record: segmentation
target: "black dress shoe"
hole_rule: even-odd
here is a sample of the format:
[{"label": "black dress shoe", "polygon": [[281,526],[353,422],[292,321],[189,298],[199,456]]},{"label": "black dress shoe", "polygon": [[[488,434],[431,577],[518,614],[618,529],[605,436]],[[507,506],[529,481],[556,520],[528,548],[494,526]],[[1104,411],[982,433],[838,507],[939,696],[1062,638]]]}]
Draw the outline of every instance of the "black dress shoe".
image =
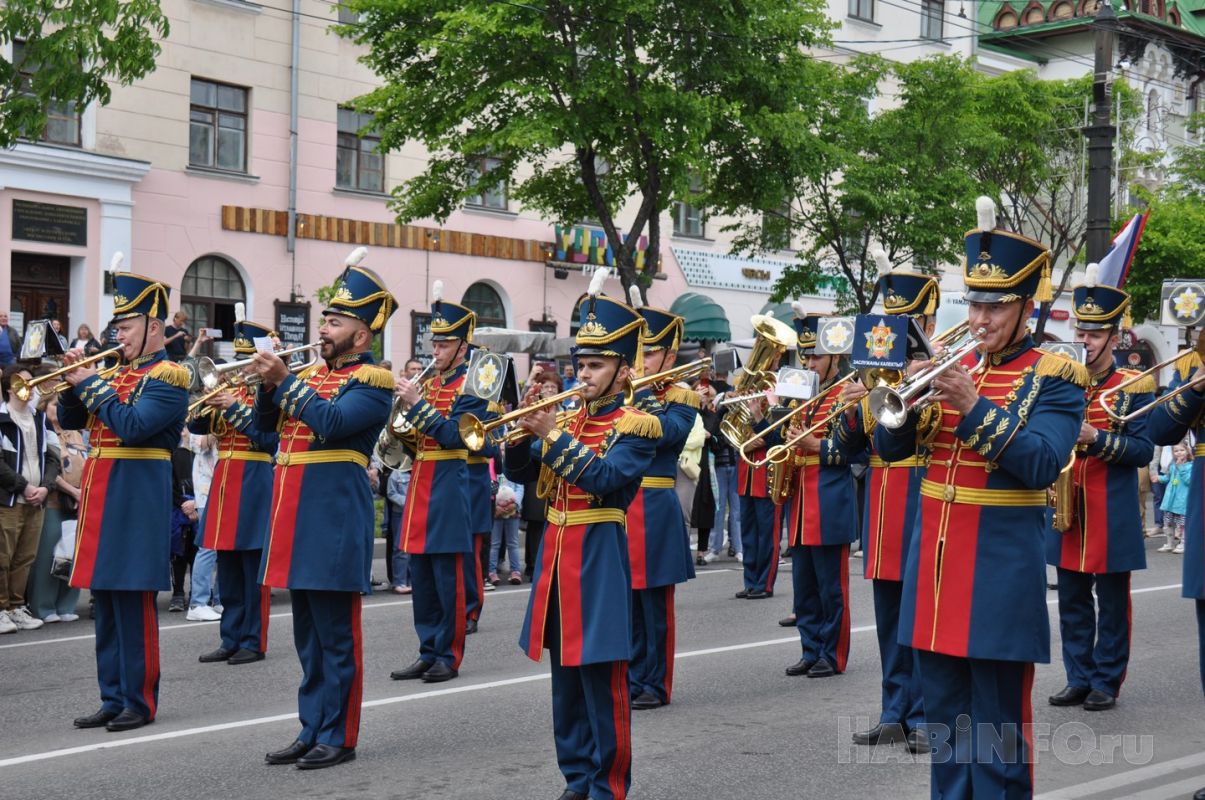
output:
[{"label": "black dress shoe", "polygon": [[906,736],[903,726],[899,723],[881,723],[864,732],[854,732],[852,736],[853,744],[875,746],[882,744],[891,744],[905,740]]},{"label": "black dress shoe", "polygon": [[792,615],[779,620],[778,624],[783,627],[796,627],[796,617]]},{"label": "black dress shoe", "polygon": [[478,630],[478,624],[477,620],[470,619],[466,621],[465,635],[475,634]]},{"label": "black dress shoe", "polygon": [[631,701],[631,708],[638,710],[648,710],[658,708],[665,705],[660,699],[651,693],[644,692]]},{"label": "black dress shoe", "polygon": [[1093,689],[1083,701],[1083,709],[1090,711],[1100,711],[1112,709],[1116,703],[1116,699],[1104,692]]},{"label": "black dress shoe", "polygon": [[1205,788],[1196,791],[1193,796],[1193,800],[1205,800]]},{"label": "black dress shoe", "polygon": [[429,662],[425,661],[420,658],[406,668],[394,671],[389,674],[392,680],[404,680],[421,678],[432,666],[434,662]]},{"label": "black dress shoe", "polygon": [[120,713],[105,725],[106,730],[113,732],[119,732],[136,729],[151,723],[151,720],[128,709],[123,709]]},{"label": "black dress shoe", "polygon": [[298,769],[306,770],[327,768],[348,761],[355,760],[355,748],[348,748],[325,744],[317,744],[303,756],[297,759],[296,764]]},{"label": "black dress shoe", "polygon": [[441,662],[437,661],[421,676],[424,682],[432,683],[448,681],[458,676],[458,671]]},{"label": "black dress shoe", "polygon": [[300,758],[308,753],[315,745],[305,743],[298,739],[284,749],[267,753],[265,756],[265,762],[270,765],[282,765],[293,764]]},{"label": "black dress shoe", "polygon": [[907,732],[906,740],[907,748],[911,754],[925,754],[931,752],[931,747],[927,733],[919,729],[913,729]]},{"label": "black dress shoe", "polygon": [[758,590],[750,590],[747,595],[747,599],[767,599],[773,596],[773,592]]},{"label": "black dress shoe", "polygon": [[589,800],[587,795],[576,792],[566,789],[558,799],[559,800]]},{"label": "black dress shoe", "polygon": [[750,590],[744,588],[743,590],[736,592],[734,596],[738,599],[747,599],[749,595]]},{"label": "black dress shoe", "polygon": [[118,716],[118,712],[107,711],[102,709],[91,715],[74,719],[74,726],[81,729],[102,727]]},{"label": "black dress shoe", "polygon": [[820,658],[816,662],[805,675],[810,678],[823,678],[832,676],[837,674],[833,665],[824,658]]},{"label": "black dress shoe", "polygon": [[1056,706],[1069,706],[1080,705],[1090,693],[1090,689],[1083,687],[1077,687],[1067,686],[1058,693],[1048,698],[1050,704]]},{"label": "black dress shoe", "polygon": [[226,661],[235,654],[235,651],[220,647],[212,651],[201,655],[198,659],[200,663],[212,663]]},{"label": "black dress shoe", "polygon": [[239,665],[251,663],[264,660],[266,654],[245,648],[241,648],[227,659],[227,663],[231,665]]},{"label": "black dress shoe", "polygon": [[794,677],[807,674],[810,669],[814,666],[815,661],[809,661],[802,657],[799,661],[785,669],[785,675]]}]

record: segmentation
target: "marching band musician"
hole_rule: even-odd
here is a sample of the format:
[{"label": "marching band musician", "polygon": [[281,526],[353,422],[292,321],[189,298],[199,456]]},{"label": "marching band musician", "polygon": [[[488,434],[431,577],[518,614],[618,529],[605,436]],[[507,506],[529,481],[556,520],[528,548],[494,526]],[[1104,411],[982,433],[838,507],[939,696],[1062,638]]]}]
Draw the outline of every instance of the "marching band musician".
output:
[{"label": "marching band musician", "polygon": [[[467,455],[469,517],[472,534],[472,550],[463,560],[465,591],[465,634],[472,634],[477,631],[484,600],[485,557],[486,558],[493,526],[492,479],[490,473],[490,464],[498,452],[498,448],[489,442],[478,452]],[[490,403],[488,409],[479,419],[484,423],[497,417],[499,408]],[[468,357],[477,345],[470,343]]]},{"label": "marching band musician", "polygon": [[[788,516],[788,542],[792,555],[793,610],[802,648],[801,660],[785,669],[788,676],[829,677],[844,671],[850,646],[850,617],[848,583],[849,544],[857,539],[857,491],[844,443],[850,432],[849,414],[830,420],[821,430],[801,438],[787,455],[793,461]],[[799,413],[786,430],[785,439],[798,438],[804,430],[827,418],[842,401],[842,388],[837,382],[839,356],[815,353],[819,314],[809,314],[796,320],[799,358],[806,359],[806,367],[819,376],[819,392],[806,411]]]},{"label": "marching band musician", "polygon": [[[1155,447],[1146,434],[1146,417],[1140,416],[1127,423],[1113,422],[1100,405],[1099,395],[1136,374],[1115,368],[1113,352],[1131,301],[1127,291],[1096,283],[1097,264],[1089,264],[1084,284],[1072,290],[1077,342],[1083,342],[1090,379],[1085,417],[1078,437],[1072,475],[1073,497],[1071,527],[1065,531],[1047,530],[1047,560],[1057,568],[1060,633],[1068,686],[1048,699],[1055,706],[1081,705],[1089,711],[1112,709],[1126,675],[1131,639],[1130,606],[1131,571],[1146,568],[1143,514],[1139,501],[1138,470],[1148,467]],[[1113,410],[1121,415],[1152,400],[1155,384],[1153,377],[1132,384],[1111,397]]]},{"label": "marching band musician", "polygon": [[[905,561],[915,524],[920,497],[920,485],[927,463],[927,453],[919,448],[907,459],[891,463],[880,458],[872,446],[875,421],[863,399],[857,408],[857,421],[846,441],[847,451],[869,454],[862,525],[864,556],[864,578],[872,581],[876,626],[882,672],[882,708],[879,722],[869,730],[853,733],[854,743],[872,746],[904,741],[912,753],[928,752],[927,738],[920,726],[925,722],[920,683],[913,650],[898,638]],[[927,336],[932,336],[940,297],[939,283],[932,275],[891,268],[888,262],[881,264],[878,288],[887,315],[907,314],[916,318]],[[850,382],[843,393],[843,400],[852,401],[865,397],[867,390],[861,383]]]},{"label": "marching band musician", "polygon": [[[218,579],[223,611],[219,627],[220,647],[199,657],[201,663],[225,662],[232,665],[251,663],[265,658],[270,604],[270,590],[259,583],[259,568],[269,521],[273,471],[272,460],[279,442],[278,432],[258,430],[254,424],[255,393],[242,382],[230,390],[220,392],[207,400],[204,412],[189,422],[190,432],[201,435],[214,434],[218,439],[218,461],[211,486],[210,497],[200,522],[204,547],[217,551]],[[274,330],[244,319],[237,306],[233,345],[236,357],[248,358],[256,353],[255,338],[276,338]]]},{"label": "marching band musician", "polygon": [[[773,596],[779,559],[782,527],[781,507],[771,495],[771,485],[768,465],[753,466],[744,458],[738,458],[737,486],[743,556],[742,564],[744,588],[734,594],[737,599],[765,599]],[[765,419],[767,400],[761,395],[748,400],[754,431],[765,428],[768,424]],[[768,444],[759,437],[746,450],[751,460],[756,462],[764,459]],[[776,370],[779,364],[777,358],[767,369]]]},{"label": "marching band musician", "polygon": [[965,235],[968,323],[979,348],[931,381],[939,402],[929,407],[924,426],[915,412],[896,430],[881,424],[875,429],[875,448],[887,462],[915,457],[919,444],[927,444],[933,453],[920,488],[920,507],[905,570],[898,639],[918,652],[926,725],[933,748],[930,789],[933,799],[1032,795],[1031,693],[1035,662],[1049,662],[1049,633],[1043,548],[1047,519],[1047,493],[1072,451],[1083,417],[1087,371],[1072,359],[1036,350],[1026,326],[1036,299],[1048,299],[1050,252],[1033,240],[995,228],[995,203],[983,196],[978,200],[979,228]]},{"label": "marching band musician", "polygon": [[[675,644],[675,585],[695,577],[689,538],[680,502],[674,489],[678,460],[702,405],[695,391],[674,385],[638,391],[635,407],[659,418],[662,431],[654,458],[627,513],[627,531],[632,577],[632,654],[629,673],[633,709],[646,710],[671,703]],[[644,375],[653,375],[674,367],[685,319],[664,310],[640,305],[637,310],[646,323],[642,339]]]},{"label": "marching band musician", "polygon": [[[150,724],[156,716],[160,675],[156,592],[170,589],[171,455],[179,440],[188,403],[189,372],[166,358],[164,331],[170,289],[164,283],[138,275],[120,272],[114,274],[114,316],[109,326],[115,329],[123,363],[107,381],[91,366],[78,366],[63,376],[72,388],[63,392],[58,411],[63,429],[88,429],[90,452],[82,479],[75,554],[70,586],[89,589],[95,601],[96,661],[102,706],[95,714],[75,719],[75,727],[124,731]],[[83,350],[70,350],[63,358],[71,366],[85,357]]]},{"label": "marching band musician", "polygon": [[397,303],[376,274],[358,265],[367,251],[360,247],[349,256],[319,330],[321,362],[293,375],[282,359],[268,352],[256,353],[252,365],[262,378],[255,405],[255,423],[258,430],[279,432],[268,541],[259,573],[262,585],[290,589],[295,643],[303,674],[298,696],[301,731],[292,745],[266,755],[267,764],[295,764],[302,769],[325,768],[354,759],[358,736],[363,680],[361,617],[362,594],[369,591],[375,521],[372,492],[365,473],[376,441],[388,418],[394,381],[391,372],[374,365],[371,349],[374,336],[382,331]]},{"label": "marching band musician", "polygon": [[473,554],[470,496],[471,485],[467,463],[469,452],[458,430],[459,420],[467,412],[483,418],[487,411],[487,402],[464,392],[467,355],[477,316],[470,308],[442,299],[442,281],[434,284],[431,326],[435,376],[424,388],[399,378],[395,392],[408,406],[404,413],[418,437],[411,480],[401,530],[401,549],[410,555],[414,623],[420,646],[419,656],[410,666],[391,672],[393,680],[421,679],[432,684],[456,678],[463,657],[466,631],[466,573],[472,574],[463,562]]},{"label": "marching band musician", "polygon": [[[550,651],[554,734],[558,763],[568,785],[559,800],[624,800],[631,783],[631,738],[628,663],[631,652],[631,581],[624,515],[651,463],[662,432],[659,418],[623,405],[622,387],[636,358],[643,318],[629,306],[597,293],[602,283],[596,280],[582,309],[581,326],[576,336],[575,364],[584,402],[558,429],[555,408],[532,411],[519,423],[536,441],[505,448],[506,476],[518,482],[537,481],[549,498],[548,525],[540,545],[520,643],[529,658],[539,660],[545,647]],[[523,406],[537,400],[538,384],[525,395]]]}]

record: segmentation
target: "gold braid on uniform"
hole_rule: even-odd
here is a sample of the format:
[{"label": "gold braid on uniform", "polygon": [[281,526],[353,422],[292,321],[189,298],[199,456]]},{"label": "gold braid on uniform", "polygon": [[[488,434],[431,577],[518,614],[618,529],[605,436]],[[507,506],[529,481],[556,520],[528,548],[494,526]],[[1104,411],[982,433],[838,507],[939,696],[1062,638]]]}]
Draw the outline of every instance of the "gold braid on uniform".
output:
[{"label": "gold braid on uniform", "polygon": [[1198,369],[1202,367],[1202,362],[1201,357],[1195,350],[1182,356],[1174,362],[1176,371],[1182,382],[1186,381],[1194,369]]},{"label": "gold braid on uniform", "polygon": [[396,384],[390,371],[375,365],[363,365],[352,373],[351,377],[359,382],[375,388],[393,390]]},{"label": "gold braid on uniform", "polygon": [[618,434],[631,434],[645,438],[658,439],[662,436],[662,428],[659,417],[626,407],[624,412],[616,422],[614,428]]},{"label": "gold braid on uniform", "polygon": [[300,381],[304,382],[318,373],[323,365],[320,363],[315,363],[301,370],[296,376]]},{"label": "gold braid on uniform", "polygon": [[918,437],[918,446],[925,448],[930,448],[940,432],[943,414],[938,403],[929,403],[919,413],[917,425]]},{"label": "gold braid on uniform", "polygon": [[176,387],[186,389],[190,388],[192,376],[188,369],[172,361],[165,360],[158,363],[148,372],[147,376]]},{"label": "gold braid on uniform", "polygon": [[488,402],[487,410],[490,413],[501,415],[505,413],[505,408],[503,404],[495,401]]},{"label": "gold braid on uniform", "polygon": [[[1154,375],[1147,375],[1121,391],[1125,394],[1133,394],[1154,393],[1158,390]],[[1136,372],[1134,370],[1119,370],[1123,377],[1127,379],[1132,378],[1141,373]]]},{"label": "gold braid on uniform", "polygon": [[686,405],[697,410],[701,408],[701,400],[696,392],[690,389],[676,386],[671,386],[665,391],[664,401]]},{"label": "gold braid on uniform", "polygon": [[1053,353],[1043,352],[1035,367],[1035,374],[1039,377],[1054,377],[1070,382],[1085,390],[1089,387],[1091,379],[1086,366],[1065,356]]}]

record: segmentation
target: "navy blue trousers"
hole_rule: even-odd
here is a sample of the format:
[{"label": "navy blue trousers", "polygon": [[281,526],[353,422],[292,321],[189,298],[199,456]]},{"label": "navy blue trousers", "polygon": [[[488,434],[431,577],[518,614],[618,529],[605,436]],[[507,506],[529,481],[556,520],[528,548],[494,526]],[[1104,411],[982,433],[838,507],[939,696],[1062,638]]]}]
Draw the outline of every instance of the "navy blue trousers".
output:
[{"label": "navy blue trousers", "polygon": [[921,676],[926,729],[933,748],[931,760],[931,799],[936,800],[970,800],[975,797],[997,800],[1027,800],[1033,796],[1032,708],[1031,698],[1034,670],[1033,663],[964,658],[916,650]]},{"label": "navy blue trousers", "polygon": [[550,650],[553,728],[558,764],[569,790],[588,796],[593,800],[625,800],[631,781],[631,736],[628,661],[603,662],[572,667],[561,666],[559,606],[557,602],[557,586],[553,585],[544,641]]},{"label": "navy blue trousers", "polygon": [[745,590],[773,592],[779,559],[780,521],[775,504],[768,498],[749,497],[742,495],[739,499],[741,518],[741,538],[743,551],[744,585]]},{"label": "navy blue trousers", "polygon": [[914,650],[897,641],[903,583],[899,581],[881,580],[874,579],[872,583],[875,608],[876,626],[882,671],[882,710],[880,722],[884,724],[900,723],[907,730],[915,730],[924,723],[924,711],[919,673]]},{"label": "navy blue trousers", "polygon": [[465,609],[466,619],[479,620],[483,606],[484,592],[484,576],[482,566],[482,559],[485,554],[490,537],[491,531],[483,533],[477,533],[473,535],[473,553],[463,559],[465,598]]},{"label": "navy blue trousers", "polygon": [[653,694],[664,704],[670,703],[672,692],[676,632],[675,627],[675,585],[632,591],[632,657],[629,667],[630,694],[633,699],[643,693]]},{"label": "navy blue trousers", "polygon": [[1202,689],[1205,694],[1205,600],[1200,599],[1196,599],[1195,602],[1198,625],[1199,659],[1199,665]]},{"label": "navy blue trousers", "polygon": [[358,739],[363,680],[361,620],[361,595],[355,592],[297,590],[290,590],[293,614],[294,641],[304,675],[298,692],[299,717],[303,728],[297,739],[309,744],[327,744],[343,747],[355,747]]},{"label": "navy blue trousers", "polygon": [[[1129,658],[1131,637],[1130,572],[1091,574],[1058,568],[1057,573],[1060,634],[1062,641],[1062,651],[1068,686],[1099,690],[1112,697],[1117,697],[1125,677]],[[1093,584],[1096,590],[1096,602],[1093,598]]]},{"label": "navy blue trousers", "polygon": [[802,647],[802,656],[805,661],[827,660],[838,672],[843,672],[847,663],[850,644],[850,612],[848,600],[848,564],[849,544],[835,545],[808,545],[792,547],[793,607]]},{"label": "navy blue trousers", "polygon": [[420,646],[420,658],[429,663],[439,660],[453,669],[459,669],[464,653],[466,623],[465,602],[465,554],[456,553],[410,554],[410,568],[413,604],[414,624]]},{"label": "navy blue trousers", "polygon": [[223,607],[222,617],[219,625],[222,648],[229,650],[245,649],[266,654],[270,604],[270,589],[258,583],[258,573],[262,549],[242,551],[218,551],[217,556],[219,592]]},{"label": "navy blue trousers", "polygon": [[90,592],[95,601],[95,648],[98,680],[103,710],[116,714],[127,709],[150,720],[156,716],[160,677],[158,612],[155,591],[114,591],[97,589]]}]

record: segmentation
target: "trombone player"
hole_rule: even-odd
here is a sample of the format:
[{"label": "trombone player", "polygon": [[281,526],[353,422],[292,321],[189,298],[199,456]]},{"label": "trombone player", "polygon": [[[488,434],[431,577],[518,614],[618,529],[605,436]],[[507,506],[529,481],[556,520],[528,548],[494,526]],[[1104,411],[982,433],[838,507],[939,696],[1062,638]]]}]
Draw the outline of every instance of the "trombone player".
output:
[{"label": "trombone player", "polygon": [[1153,376],[1134,382],[1135,373],[1116,368],[1113,353],[1131,301],[1127,291],[1097,283],[1098,265],[1089,263],[1083,284],[1072,290],[1076,341],[1083,343],[1090,380],[1085,417],[1081,424],[1071,476],[1072,498],[1072,524],[1065,531],[1047,530],[1047,560],[1057,568],[1059,621],[1067,686],[1048,700],[1055,706],[1081,705],[1090,712],[1113,708],[1126,674],[1131,640],[1130,603],[1131,571],[1146,568],[1143,516],[1139,501],[1138,470],[1151,462],[1154,447],[1147,435],[1145,416],[1124,423],[1111,419],[1100,402],[1103,392],[1116,389],[1104,398],[1119,416],[1150,401],[1155,388]]},{"label": "trombone player", "polygon": [[[272,458],[280,442],[277,430],[263,431],[254,426],[255,391],[238,378],[233,385],[210,396],[188,425],[191,433],[216,436],[218,456],[209,496],[215,500],[207,504],[200,523],[204,547],[217,551],[218,581],[224,608],[219,627],[220,647],[199,656],[200,663],[226,662],[231,665],[253,663],[265,658],[270,604],[270,590],[259,582],[259,568],[269,523],[273,473]],[[255,338],[276,338],[275,331],[246,319],[243,304],[237,302],[233,344],[236,356],[248,359],[256,354]]]},{"label": "trombone player", "polygon": [[1047,492],[1071,453],[1083,420],[1087,371],[1075,361],[1036,349],[1026,326],[1036,300],[1049,299],[1050,252],[1038,242],[995,227],[995,203],[985,196],[978,199],[979,226],[966,235],[964,275],[969,327],[979,347],[932,380],[937,403],[922,427],[915,406],[897,428],[877,425],[874,446],[886,462],[914,458],[920,445],[928,444],[932,457],[920,485],[920,508],[906,563],[898,641],[917,650],[927,731],[932,745],[931,797],[948,799],[978,796],[1028,796],[1032,794],[1031,693],[1035,662],[1048,662],[1050,646],[1043,545],[1047,523]]}]

